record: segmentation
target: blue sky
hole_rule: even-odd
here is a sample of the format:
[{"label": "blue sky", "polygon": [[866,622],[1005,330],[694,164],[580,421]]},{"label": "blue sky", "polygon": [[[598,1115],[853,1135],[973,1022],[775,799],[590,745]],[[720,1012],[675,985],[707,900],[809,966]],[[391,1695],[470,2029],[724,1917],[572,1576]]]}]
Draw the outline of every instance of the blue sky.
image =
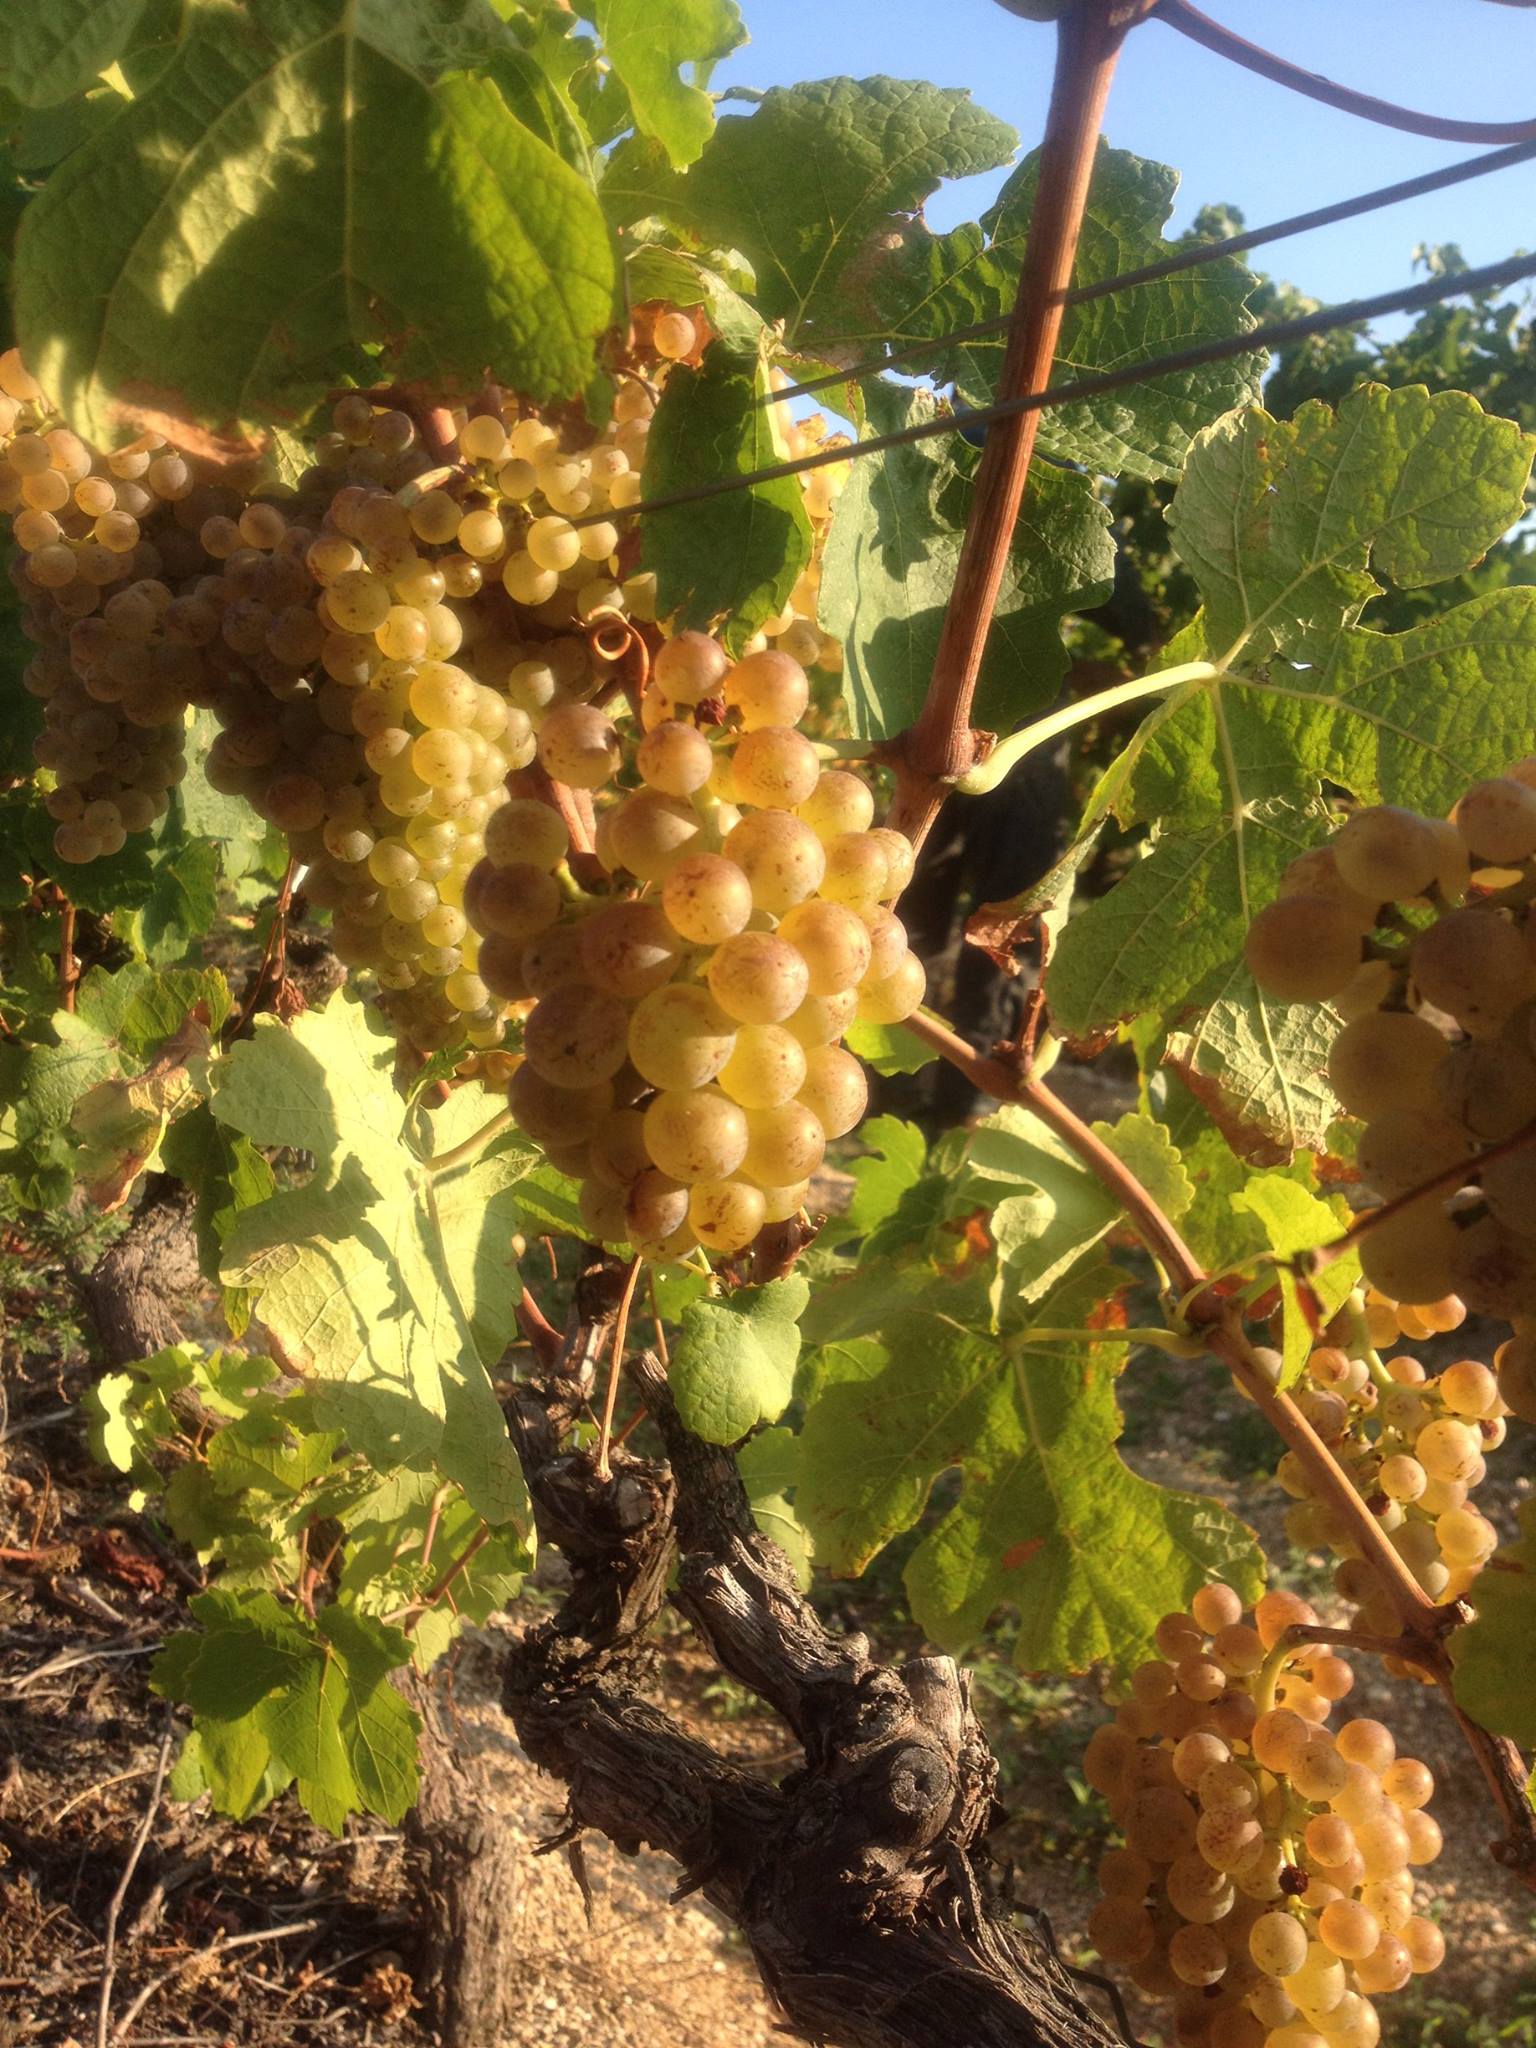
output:
[{"label": "blue sky", "polygon": [[[1253,226],[1458,159],[1473,150],[1395,133],[1310,102],[1230,65],[1155,20],[1133,32],[1119,68],[1105,124],[1110,141],[1183,171],[1175,229],[1208,200],[1235,203]],[[1207,0],[1207,10],[1236,31],[1326,75],[1417,107],[1466,118],[1514,120],[1536,114],[1536,8],[1477,0]],[[981,0],[742,0],[753,41],[716,70],[711,84],[764,87],[824,76],[881,73],[964,87],[1032,144],[1040,134],[1048,95],[1053,32]],[[1536,247],[1536,161],[1483,180],[1271,247],[1254,260],[1321,299],[1351,298],[1409,283],[1416,244],[1457,241],[1473,264]],[[945,187],[928,210],[936,228],[976,216],[1001,180],[999,174]]]}]

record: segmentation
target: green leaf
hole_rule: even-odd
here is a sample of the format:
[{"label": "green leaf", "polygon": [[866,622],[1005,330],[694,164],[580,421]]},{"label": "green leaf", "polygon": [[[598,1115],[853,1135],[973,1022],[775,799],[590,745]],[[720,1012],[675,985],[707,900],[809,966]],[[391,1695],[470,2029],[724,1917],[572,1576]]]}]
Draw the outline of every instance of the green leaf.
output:
[{"label": "green leaf", "polygon": [[1220,421],[1199,438],[1167,519],[1179,553],[1198,579],[1206,607],[1206,638],[1226,667],[1243,651],[1253,660],[1283,646],[1295,657],[1321,658],[1385,580],[1404,590],[1430,584],[1469,568],[1522,514],[1535,441],[1513,422],[1489,416],[1465,393],[1368,386],[1345,399],[1335,412],[1314,400],[1284,423],[1255,408]]},{"label": "green leaf", "polygon": [[219,849],[211,840],[194,840],[159,865],[151,893],[140,914],[140,931],[145,952],[156,962],[177,963],[205,940],[218,921],[217,885],[220,872]]},{"label": "green leaf", "polygon": [[725,347],[739,354],[755,355],[764,344],[765,324],[743,291],[750,286],[745,278],[739,290],[697,255],[661,244],[641,242],[631,250],[626,260],[626,275],[631,303],[660,299],[680,307],[701,306]]},{"label": "green leaf", "polygon": [[1017,139],[1010,127],[974,106],[965,92],[875,76],[866,80],[836,78],[769,90],[751,116],[725,116],[682,186],[659,196],[710,241],[744,251],[757,271],[757,307],[767,320],[783,320],[790,345],[813,350],[818,329],[840,334],[844,280],[867,260],[869,246],[882,231],[904,226],[942,180],[991,170],[1007,160]]},{"label": "green leaf", "polygon": [[390,1673],[410,1660],[410,1643],[404,1633],[338,1603],[322,1609],[315,1621],[281,1607],[269,1593],[214,1590],[188,1603],[201,1632],[172,1637],[151,1671],[154,1689],[192,1708],[199,1741],[198,1761],[215,1803],[235,1812],[248,1811],[270,1757],[288,1778],[299,1778],[301,1796],[312,1815],[338,1833],[347,1812],[368,1810],[391,1822],[400,1820],[416,1797],[418,1718],[388,1682]]},{"label": "green leaf", "polygon": [[[1268,1234],[1258,1213],[1238,1208],[1234,1197],[1248,1184],[1250,1169],[1185,1084],[1172,1074],[1164,1074],[1155,1085],[1165,1098],[1165,1122],[1194,1188],[1193,1200],[1180,1220],[1181,1234],[1207,1270],[1232,1270],[1252,1262],[1255,1255],[1269,1248]],[[1266,1178],[1289,1178],[1315,1197],[1317,1190],[1316,1164],[1310,1152],[1302,1151],[1288,1164],[1271,1168]]]},{"label": "green leaf", "polygon": [[760,1287],[741,1288],[723,1299],[700,1300],[684,1310],[668,1377],[684,1423],[708,1442],[735,1443],[760,1421],[775,1422],[789,1402],[800,1345],[798,1323],[810,1297],[805,1279],[792,1275]]},{"label": "green leaf", "polygon": [[1526,1749],[1536,1746],[1536,1696],[1530,1684],[1530,1647],[1536,1624],[1536,1502],[1526,1501],[1518,1510],[1522,1537],[1512,1544],[1501,1546],[1476,1580],[1472,1595],[1477,1617],[1451,1634],[1447,1645],[1455,1673],[1454,1687],[1457,1704],[1475,1721],[1493,1733],[1509,1737]]},{"label": "green leaf", "polygon": [[998,1253],[998,1269],[993,1288],[994,1317],[1004,1326],[1018,1321],[1024,1304],[1059,1286],[1074,1266],[1119,1220],[1119,1207],[1047,1127],[1022,1107],[1007,1105],[952,1141],[936,1163],[951,1170],[951,1212],[959,1215],[981,1203]]},{"label": "green leaf", "polygon": [[[844,694],[853,731],[861,737],[888,737],[914,722],[928,687],[973,495],[974,451],[947,437],[903,446],[855,461],[837,503],[823,561],[819,613],[821,626],[844,643]],[[1031,472],[982,665],[975,716],[980,725],[1005,732],[1052,699],[1068,663],[1059,628],[1066,612],[1100,603],[1109,592],[1115,558],[1107,518],[1091,479],[1040,464]],[[934,416],[936,400],[880,381],[866,388],[871,426],[877,433]]]},{"label": "green leaf", "polygon": [[0,7],[0,48],[5,54],[0,70],[0,87],[28,107],[49,107],[85,91],[122,53],[144,12],[146,0],[4,0]]},{"label": "green leaf", "polygon": [[1465,787],[1525,753],[1536,716],[1536,589],[1518,585],[1480,595],[1397,634],[1362,627],[1359,613],[1387,576],[1409,587],[1464,571],[1520,512],[1535,441],[1460,394],[1365,387],[1333,412],[1311,403],[1287,424],[1256,410],[1221,422],[1197,441],[1169,520],[1206,599],[1200,634],[1218,672],[1176,684],[1105,777],[1089,811],[1152,827],[1146,858],[1066,925],[1047,967],[1052,1016],[1067,1033],[1091,1037],[1134,1015],[1167,1031],[1166,1056],[1239,1149],[1268,1156],[1324,1146],[1335,1109],[1322,1077],[1336,1020],[1318,1005],[1280,1006],[1259,994],[1240,957],[1251,916],[1275,895],[1285,862],[1327,833],[1332,790],[1443,814]]},{"label": "green leaf", "polygon": [[1134,1174],[1169,1219],[1178,1222],[1194,1200],[1195,1188],[1166,1126],[1142,1110],[1125,1114],[1114,1123],[1094,1122],[1092,1129]]},{"label": "green leaf", "polygon": [[735,1460],[759,1529],[779,1545],[788,1559],[801,1590],[808,1590],[812,1580],[812,1548],[809,1536],[788,1497],[798,1482],[799,1440],[787,1427],[763,1430],[738,1450]]},{"label": "green leaf", "polygon": [[[1037,151],[1016,169],[983,221],[934,237],[920,221],[910,227],[875,276],[871,293],[892,342],[939,336],[1008,313],[1014,300],[1041,167]],[[1108,474],[1177,478],[1195,434],[1229,408],[1256,400],[1266,357],[1252,354],[1153,379],[1106,397],[1051,408],[1040,416],[1039,447],[1051,458]],[[1224,339],[1255,324],[1245,302],[1257,281],[1240,263],[1229,258],[1067,307],[1050,381],[1060,383],[1130,367],[1206,340]],[[1072,277],[1079,288],[1160,261],[1173,251],[1161,232],[1172,210],[1178,173],[1100,142]],[[1005,341],[1002,337],[964,344],[946,355],[924,358],[935,380],[955,383],[966,402],[982,406],[994,398]]]},{"label": "green leaf", "polygon": [[[533,1154],[510,1143],[436,1178],[415,1161],[403,1138],[407,1111],[392,1085],[393,1044],[362,1002],[345,993],[286,1027],[266,1018],[213,1069],[213,1114],[260,1145],[300,1147],[316,1158],[315,1177],[238,1213],[224,1246],[222,1278],[257,1295],[257,1313],[292,1363],[315,1375],[326,1416],[373,1465],[383,1470],[427,1454],[458,1482],[487,1522],[528,1524],[522,1475],[488,1377],[504,1346],[519,1290],[509,1244],[518,1219],[519,1176]],[[481,1091],[468,1090],[442,1113],[436,1131],[457,1139],[466,1123],[485,1122]]]},{"label": "green leaf", "polygon": [[26,211],[15,259],[15,320],[29,363],[80,431],[108,445],[135,408],[221,423],[304,409],[345,373],[366,373],[365,348],[383,344],[399,374],[470,388],[487,367],[533,398],[564,398],[581,388],[592,370],[594,338],[611,319],[616,271],[608,233],[591,186],[510,112],[492,81],[462,72],[434,77],[436,9],[426,0],[358,11],[345,0],[272,0],[251,18],[221,0],[190,0],[178,51],[147,89],[59,169]]},{"label": "green leaf", "polygon": [[[1325,1202],[1288,1176],[1267,1174],[1253,1177],[1231,1198],[1235,1207],[1259,1220],[1267,1248],[1281,1261],[1336,1240],[1348,1226],[1350,1210],[1341,1196]],[[1305,1310],[1295,1274],[1282,1265],[1275,1273],[1283,1302],[1283,1388],[1293,1385],[1303,1376],[1319,1322],[1325,1322],[1342,1306],[1360,1279],[1359,1256],[1349,1251],[1307,1284],[1318,1311],[1316,1319]]]},{"label": "green leaf", "polygon": [[869,1155],[852,1163],[850,1170],[856,1189],[842,1220],[851,1236],[864,1237],[899,1212],[905,1196],[919,1185],[927,1159],[928,1145],[919,1126],[888,1115],[871,1118],[859,1127],[859,1140],[870,1148]]},{"label": "green leaf", "polygon": [[[724,644],[736,654],[764,621],[782,610],[812,551],[812,536],[799,479],[791,476],[717,498],[649,514],[642,525],[642,565],[657,575],[657,611],[681,628],[708,629],[725,617]],[[718,342],[710,347],[699,370],[680,364],[670,374],[651,427],[644,472],[644,495],[654,498],[723,476],[743,475],[783,458],[774,434],[766,367],[759,358],[739,358]]]},{"label": "green leaf", "polygon": [[929,1313],[894,1316],[852,1374],[824,1384],[805,1416],[797,1486],[797,1511],[812,1533],[818,1561],[842,1573],[858,1573],[890,1540],[919,1521],[940,1471],[960,1468],[959,1498],[913,1552],[905,1576],[914,1616],[931,1639],[956,1655],[982,1634],[995,1610],[1007,1606],[1021,1615],[1016,1659],[1025,1670],[1074,1671],[1104,1659],[1123,1671],[1142,1659],[1170,1599],[1185,1599],[1214,1572],[1252,1594],[1263,1581],[1252,1535],[1213,1501],[1155,1486],[1127,1470],[1115,1449],[1121,1426],[1113,1381],[1125,1351],[1116,1341],[1065,1341],[1043,1333],[1081,1326],[1118,1282],[1100,1268],[1077,1276],[1038,1307],[1016,1336],[1005,1343]]},{"label": "green leaf", "polygon": [[[177,1120],[161,1146],[164,1168],[195,1190],[196,1204],[194,1218],[200,1265],[205,1278],[218,1282],[226,1243],[239,1214],[272,1196],[277,1184],[265,1157],[244,1136],[224,1130],[204,1106]],[[245,1289],[224,1287],[222,1307],[232,1335],[243,1336],[250,1322],[251,1298]]]},{"label": "green leaf", "polygon": [[857,1020],[844,1035],[844,1044],[876,1073],[884,1076],[916,1072],[935,1062],[937,1056],[926,1044],[904,1025],[879,1025]]},{"label": "green leaf", "polygon": [[1240,957],[1243,937],[1254,909],[1274,893],[1284,865],[1323,836],[1324,818],[1279,802],[1243,808],[1188,832],[1162,837],[1106,894],[1090,901],[1067,923],[1049,963],[1046,978],[1053,1023],[1067,1035],[1090,1038],[1135,1015],[1179,1020],[1168,1053],[1177,1068],[1234,1138],[1249,1124],[1287,1148],[1319,1146],[1336,1109],[1323,1072],[1337,1019],[1316,1005],[1285,1005],[1259,993]]},{"label": "green leaf", "polygon": [[709,94],[678,75],[684,65],[706,66],[725,57],[747,38],[735,0],[671,0],[659,11],[652,0],[596,0],[594,19],[606,56],[627,89],[637,130],[663,144],[674,167],[682,168],[696,160],[714,129],[714,109]]}]

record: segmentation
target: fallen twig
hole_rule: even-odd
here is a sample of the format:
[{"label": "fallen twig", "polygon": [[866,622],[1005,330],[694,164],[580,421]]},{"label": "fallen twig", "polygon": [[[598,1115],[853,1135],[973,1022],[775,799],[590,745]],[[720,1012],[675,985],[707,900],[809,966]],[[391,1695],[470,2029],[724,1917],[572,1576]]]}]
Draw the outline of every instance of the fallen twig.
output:
[{"label": "fallen twig", "polygon": [[104,1952],[95,2031],[96,2048],[107,2048],[111,1997],[116,1968],[116,1941],[118,1921],[127,1892],[155,1820],[169,1763],[174,1727],[171,1711],[168,1707],[150,1793],[142,1820],[135,1834],[122,1872],[108,1905],[104,1941]]}]

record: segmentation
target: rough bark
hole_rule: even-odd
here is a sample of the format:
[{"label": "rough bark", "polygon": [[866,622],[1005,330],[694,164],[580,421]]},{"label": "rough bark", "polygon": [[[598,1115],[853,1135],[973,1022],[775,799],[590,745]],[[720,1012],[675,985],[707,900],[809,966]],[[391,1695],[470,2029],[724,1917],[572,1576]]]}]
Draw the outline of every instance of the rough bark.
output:
[{"label": "rough bark", "polygon": [[108,1363],[118,1367],[154,1353],[182,1339],[180,1316],[202,1283],[193,1226],[194,1198],[190,1190],[165,1175],[151,1175],[147,1180],[137,1213],[125,1232],[104,1254],[80,1285]]},{"label": "rough bark", "polygon": [[526,1887],[529,1845],[498,1808],[487,1760],[457,1743],[445,1721],[437,1687],[414,1677],[404,1688],[423,1719],[421,1794],[405,1825],[424,1928],[416,1985],[428,2021],[443,2048],[477,2048],[509,2038],[518,2007],[514,1995],[521,1900]]},{"label": "rough bark", "polygon": [[[665,1462],[616,1452],[611,1480],[599,1481],[588,1454],[559,1448],[573,1393],[558,1377],[520,1389],[512,1419],[545,1540],[559,1542],[572,1566],[572,1590],[559,1615],[524,1638],[509,1660],[503,1697],[526,1752],[567,1784],[571,1829],[595,1827],[626,1851],[650,1845],[680,1865],[679,1896],[699,1890],[740,1929],[791,2030],[812,2041],[861,2048],[1123,2048],[1123,2037],[1098,2014],[1051,1950],[1004,1909],[987,1858],[996,1768],[954,1662],[938,1656],[883,1667],[861,1635],[833,1636],[798,1590],[784,1555],[756,1529],[731,1453],[699,1442],[682,1425],[656,1361],[644,1356],[631,1367],[666,1447]],[[775,1786],[732,1765],[640,1698],[644,1632],[667,1597],[690,1619],[722,1667],[772,1705],[799,1739],[804,1763]]]},{"label": "rough bark", "polygon": [[[422,1926],[416,1982],[427,2020],[444,2048],[484,2048],[510,2038],[523,2012],[517,1981],[525,1910],[543,1875],[530,1869],[530,1845],[496,1796],[495,1775],[486,1758],[456,1739],[435,1683],[411,1674],[402,1687],[422,1718],[420,1797],[405,1823]],[[550,1354],[561,1393],[537,1414],[545,1456],[591,1390],[595,1359],[617,1306],[618,1290],[609,1262],[596,1258],[578,1282],[571,1321],[558,1355]],[[580,1532],[564,1527],[562,1536],[580,1551]]]}]

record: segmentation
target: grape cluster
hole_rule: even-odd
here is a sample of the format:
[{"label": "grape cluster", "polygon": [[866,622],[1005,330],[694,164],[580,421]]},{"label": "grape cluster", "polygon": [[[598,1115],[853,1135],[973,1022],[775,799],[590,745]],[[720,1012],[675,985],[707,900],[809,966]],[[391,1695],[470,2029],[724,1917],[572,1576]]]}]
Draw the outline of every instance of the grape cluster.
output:
[{"label": "grape cluster", "polygon": [[[1289,1001],[1331,1001],[1346,1019],[1329,1058],[1329,1080],[1343,1110],[1363,1120],[1357,1159],[1364,1184],[1392,1208],[1359,1236],[1362,1270],[1381,1300],[1412,1307],[1456,1297],[1471,1310],[1510,1321],[1515,1331],[1498,1360],[1500,1391],[1513,1413],[1536,1417],[1536,1142],[1536,1052],[1536,759],[1468,790],[1447,822],[1386,805],[1351,813],[1330,842],[1301,856],[1287,869],[1279,898],[1257,914],[1247,935],[1247,959],[1260,988]],[[1438,1176],[1434,1191],[1414,1194]]]},{"label": "grape cluster", "polygon": [[924,974],[890,905],[912,873],[912,848],[900,834],[873,826],[874,796],[855,773],[824,765],[816,745],[799,727],[811,700],[806,671],[776,647],[731,662],[717,641],[688,631],[664,642],[641,700],[635,788],[614,787],[625,751],[619,728],[591,702],[550,705],[537,723],[537,762],[552,782],[599,799],[585,888],[571,877],[569,827],[546,802],[515,796],[486,825],[483,856],[465,880],[464,911],[479,940],[476,970],[489,1002],[532,1003],[508,1100],[519,1126],[581,1184],[581,1214],[593,1237],[655,1257],[680,1257],[697,1245],[729,1254],[800,1209],[827,1142],[857,1125],[868,1098],[862,1065],[838,1043],[855,1018],[890,1024],[909,1016],[923,997]]},{"label": "grape cluster", "polygon": [[1134,1671],[1128,1699],[1088,1742],[1084,1772],[1123,1831],[1124,1844],[1105,1853],[1088,1930],[1098,1951],[1150,1995],[1171,2000],[1176,2039],[1192,2048],[1375,2048],[1381,2028],[1373,2000],[1438,1967],[1445,1947],[1437,1926],[1414,1911],[1413,1871],[1440,1854],[1441,1831],[1424,1809],[1434,1784],[1424,1764],[1396,1754],[1392,1734],[1375,1719],[1349,1719],[1332,1734],[1324,1724],[1354,1683],[1348,1663],[1327,1648],[1285,1646],[1286,1631],[1317,1620],[1307,1603],[1279,1590],[1262,1597],[1249,1623],[1236,1592],[1213,1583],[1196,1594],[1189,1611],[1165,1616],[1155,1632],[1160,1656]]},{"label": "grape cluster", "polygon": [[[334,949],[349,966],[375,974],[405,1034],[424,1052],[466,1035],[484,1049],[502,1042],[507,1010],[476,972],[479,937],[464,915],[464,889],[511,776],[535,763],[536,733],[551,712],[574,730],[617,685],[616,652],[598,622],[654,620],[654,578],[632,572],[635,543],[623,516],[638,500],[650,420],[671,363],[698,350],[699,330],[686,314],[662,311],[649,321],[648,354],[618,378],[610,417],[596,434],[506,412],[490,390],[473,413],[429,414],[439,445],[426,446],[417,417],[358,392],[342,397],[295,484],[279,484],[256,463],[220,470],[145,435],[128,448],[99,455],[59,423],[14,349],[0,359],[0,507],[12,513],[24,626],[38,648],[24,679],[46,708],[37,750],[60,860],[87,863],[156,823],[184,769],[187,711],[210,710],[219,727],[205,766],[215,788],[244,798],[288,839],[310,906],[332,913]],[[749,646],[778,642],[827,668],[841,651],[813,625],[818,570],[814,559],[785,609]],[[805,483],[819,551],[836,485],[828,470]]]},{"label": "grape cluster", "polygon": [[[1506,1410],[1494,1372],[1473,1358],[1455,1361],[1433,1376],[1407,1353],[1381,1360],[1371,1345],[1327,1343],[1315,1347],[1295,1399],[1420,1585],[1434,1600],[1448,1602],[1465,1596],[1497,1545],[1494,1526],[1470,1504],[1470,1495],[1486,1474],[1485,1454],[1504,1441]],[[1355,1607],[1358,1626],[1387,1636],[1396,1632],[1397,1620],[1370,1566],[1360,1556],[1351,1534],[1328,1506],[1312,1497],[1306,1465],[1289,1451],[1280,1460],[1278,1479],[1295,1503],[1286,1514],[1286,1533],[1302,1547],[1330,1549],[1340,1560],[1334,1586]],[[1352,1307],[1339,1320],[1364,1319],[1363,1308]]]}]

